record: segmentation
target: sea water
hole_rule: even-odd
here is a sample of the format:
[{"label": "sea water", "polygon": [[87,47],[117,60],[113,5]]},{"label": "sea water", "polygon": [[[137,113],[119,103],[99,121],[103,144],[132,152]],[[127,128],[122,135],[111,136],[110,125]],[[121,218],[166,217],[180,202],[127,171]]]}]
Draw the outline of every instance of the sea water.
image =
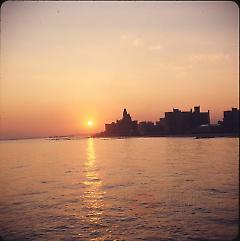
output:
[{"label": "sea water", "polygon": [[40,139],[9,141],[0,141],[0,236],[7,241],[14,240],[18,241],[33,240],[52,241],[59,240],[63,241],[78,240],[231,240],[238,234],[239,170],[239,163],[238,138],[217,138],[205,139],[183,138],[128,138],[124,139],[98,138],[76,138],[71,140],[52,140]]}]

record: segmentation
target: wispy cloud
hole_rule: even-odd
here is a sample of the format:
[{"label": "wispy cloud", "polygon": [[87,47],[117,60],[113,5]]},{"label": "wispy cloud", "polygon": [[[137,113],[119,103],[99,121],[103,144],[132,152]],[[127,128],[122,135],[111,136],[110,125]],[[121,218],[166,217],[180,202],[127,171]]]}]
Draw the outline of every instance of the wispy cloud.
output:
[{"label": "wispy cloud", "polygon": [[149,46],[149,50],[156,51],[164,49],[163,48],[163,46],[159,44],[155,45],[153,45]]},{"label": "wispy cloud", "polygon": [[228,61],[229,59],[229,55],[227,54],[219,53],[203,54],[200,53],[200,54],[191,55],[190,57],[190,61],[195,62],[195,63],[198,62],[208,62],[215,63],[224,61]]},{"label": "wispy cloud", "polygon": [[138,47],[143,47],[144,46],[144,42],[143,39],[139,38],[135,38],[133,41],[133,46]]},{"label": "wispy cloud", "polygon": [[138,48],[144,48],[151,51],[158,51],[163,49],[163,45],[162,45],[158,43],[152,43],[149,41],[147,41],[142,37],[130,34],[123,34],[121,37],[121,41],[126,44],[133,47]]},{"label": "wispy cloud", "polygon": [[128,34],[125,34],[121,36],[121,41],[125,43],[134,47],[143,47],[145,44],[143,38],[141,38],[141,37]]}]

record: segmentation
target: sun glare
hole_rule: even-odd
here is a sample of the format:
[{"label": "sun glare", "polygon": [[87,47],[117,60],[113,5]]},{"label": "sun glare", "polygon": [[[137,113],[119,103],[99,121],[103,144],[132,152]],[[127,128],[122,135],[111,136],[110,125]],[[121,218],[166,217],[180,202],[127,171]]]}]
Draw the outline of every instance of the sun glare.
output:
[{"label": "sun glare", "polygon": [[90,119],[87,123],[88,126],[92,126],[93,125],[93,121],[91,120]]}]

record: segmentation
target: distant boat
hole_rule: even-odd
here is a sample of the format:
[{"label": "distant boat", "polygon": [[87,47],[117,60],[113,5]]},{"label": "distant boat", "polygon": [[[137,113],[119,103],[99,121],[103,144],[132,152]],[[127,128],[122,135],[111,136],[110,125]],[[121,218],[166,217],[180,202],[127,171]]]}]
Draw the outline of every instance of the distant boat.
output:
[{"label": "distant boat", "polygon": [[51,137],[47,138],[47,140],[71,140],[71,138],[67,137]]},{"label": "distant boat", "polygon": [[195,138],[195,139],[199,139],[210,138],[216,138],[213,136],[198,136],[196,137]]}]

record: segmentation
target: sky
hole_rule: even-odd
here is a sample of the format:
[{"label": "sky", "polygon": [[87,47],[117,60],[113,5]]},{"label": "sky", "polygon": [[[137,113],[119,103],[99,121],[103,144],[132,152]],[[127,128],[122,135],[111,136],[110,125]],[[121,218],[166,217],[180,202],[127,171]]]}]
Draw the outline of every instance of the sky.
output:
[{"label": "sky", "polygon": [[[6,1],[1,7],[1,70],[0,93],[0,138],[17,138],[90,133],[104,131],[104,124],[121,119],[123,108],[127,108],[134,120],[142,121],[146,120],[157,121],[173,108],[178,108],[184,111],[189,110],[199,104],[202,111],[210,110],[211,123],[215,123],[223,118],[223,111],[239,106],[238,98],[239,80],[239,55],[239,11],[236,3],[228,1],[185,2],[163,1],[137,1],[131,2],[123,1],[108,2],[82,1]],[[89,120],[94,123],[90,126],[86,125]]]}]

